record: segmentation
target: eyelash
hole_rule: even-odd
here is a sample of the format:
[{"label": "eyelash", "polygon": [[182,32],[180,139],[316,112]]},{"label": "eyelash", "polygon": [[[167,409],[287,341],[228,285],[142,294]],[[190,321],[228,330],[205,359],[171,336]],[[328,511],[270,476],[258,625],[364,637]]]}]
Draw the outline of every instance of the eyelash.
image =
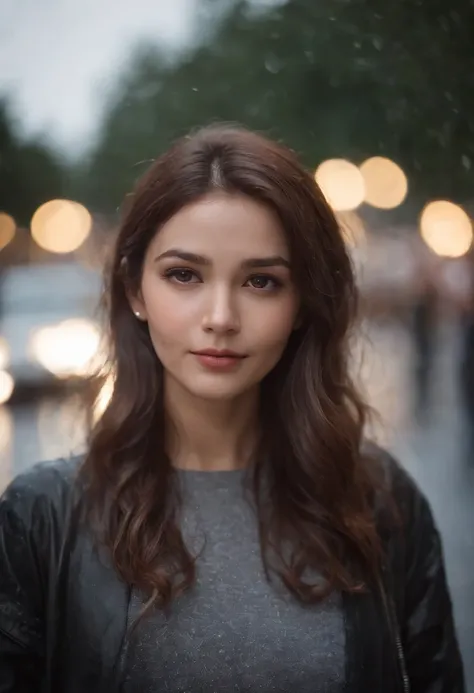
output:
[{"label": "eyelash", "polygon": [[[182,285],[194,284],[200,282],[188,281],[182,281],[177,277],[181,274],[185,273],[198,278],[200,277],[195,271],[188,268],[170,268],[164,272],[164,278],[175,283]],[[283,286],[283,284],[281,280],[271,275],[265,274],[256,274],[249,277],[246,283],[252,280],[259,279],[264,279],[264,280],[272,283],[271,288],[266,288],[250,287],[257,291],[266,291],[268,292],[277,290]]]}]

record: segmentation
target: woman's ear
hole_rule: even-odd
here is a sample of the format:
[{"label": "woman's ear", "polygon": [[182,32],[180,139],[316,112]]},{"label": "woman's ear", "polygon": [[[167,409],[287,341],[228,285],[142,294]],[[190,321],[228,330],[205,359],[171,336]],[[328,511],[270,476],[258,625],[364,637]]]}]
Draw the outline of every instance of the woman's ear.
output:
[{"label": "woman's ear", "polygon": [[127,293],[128,300],[132,311],[136,318],[143,321],[147,321],[147,313],[145,304],[142,296],[140,291],[136,294],[130,295],[132,294]]},{"label": "woman's ear", "polygon": [[128,262],[126,257],[123,257],[120,263],[120,271],[124,285],[128,302],[133,313],[137,319],[145,321],[147,320],[147,312],[141,289],[130,282],[128,274]]}]

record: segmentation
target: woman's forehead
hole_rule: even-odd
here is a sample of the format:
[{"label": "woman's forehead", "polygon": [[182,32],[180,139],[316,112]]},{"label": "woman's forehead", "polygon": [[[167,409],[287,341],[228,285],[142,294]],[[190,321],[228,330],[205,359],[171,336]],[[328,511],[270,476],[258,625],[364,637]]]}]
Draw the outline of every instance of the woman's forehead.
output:
[{"label": "woman's forehead", "polygon": [[175,248],[216,259],[223,256],[234,255],[240,259],[246,256],[250,257],[270,255],[281,255],[288,258],[288,247],[283,229],[276,215],[268,207],[245,196],[219,194],[207,197],[184,207],[165,223],[153,239],[150,250],[154,256]]}]

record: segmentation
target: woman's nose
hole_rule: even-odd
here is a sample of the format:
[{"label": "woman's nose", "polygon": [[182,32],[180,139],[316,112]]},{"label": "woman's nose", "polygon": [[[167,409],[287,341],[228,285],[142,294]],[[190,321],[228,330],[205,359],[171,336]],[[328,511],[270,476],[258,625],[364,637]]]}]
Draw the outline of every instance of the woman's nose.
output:
[{"label": "woman's nose", "polygon": [[231,290],[222,287],[212,291],[209,296],[209,299],[203,319],[203,329],[208,332],[223,333],[235,333],[241,330],[240,320],[238,308],[234,297]]}]

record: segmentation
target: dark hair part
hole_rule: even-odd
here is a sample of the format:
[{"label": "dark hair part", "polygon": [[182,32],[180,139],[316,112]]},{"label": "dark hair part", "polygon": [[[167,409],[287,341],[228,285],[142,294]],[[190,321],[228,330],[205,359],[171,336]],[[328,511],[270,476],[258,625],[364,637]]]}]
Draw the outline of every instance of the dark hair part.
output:
[{"label": "dark hair part", "polygon": [[[182,207],[215,190],[248,196],[270,207],[281,221],[290,248],[293,276],[302,298],[302,325],[292,333],[281,361],[261,384],[261,444],[254,463],[253,484],[258,513],[262,555],[266,569],[277,573],[288,589],[304,602],[318,601],[334,589],[356,591],[378,576],[380,547],[369,498],[373,485],[370,469],[361,452],[366,408],[350,378],[348,341],[358,299],[351,263],[338,222],[311,174],[303,169],[293,152],[257,134],[236,128],[214,125],[182,139],[156,160],[130,197],[116,243],[107,294],[110,337],[110,363],[114,378],[113,394],[104,414],[91,430],[89,448],[83,467],[89,511],[100,540],[110,550],[115,568],[123,580],[146,593],[149,606],[166,607],[195,581],[195,560],[186,547],[179,526],[180,495],[175,471],[164,447],[163,370],[152,345],[146,324],[135,319],[126,296],[140,286],[143,262],[148,245],[161,226]],[[305,570],[315,568],[325,578],[316,585],[305,579]]]}]

